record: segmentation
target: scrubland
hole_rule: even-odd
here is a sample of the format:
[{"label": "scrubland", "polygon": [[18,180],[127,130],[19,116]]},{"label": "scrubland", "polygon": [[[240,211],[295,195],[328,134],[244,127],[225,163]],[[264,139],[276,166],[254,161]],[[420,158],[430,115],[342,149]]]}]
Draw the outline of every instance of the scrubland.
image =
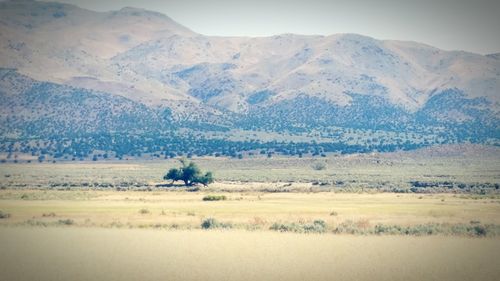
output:
[{"label": "scrubland", "polygon": [[187,188],[160,180],[169,168],[179,165],[176,160],[150,161],[23,164],[1,164],[0,172],[0,269],[2,280],[318,280],[499,280],[498,261],[500,257],[500,196],[498,190],[500,161],[496,155],[476,157],[446,156],[430,157],[416,153],[347,155],[312,158],[262,158],[236,159],[206,158],[193,159],[204,170],[214,171],[217,181],[208,187]]}]

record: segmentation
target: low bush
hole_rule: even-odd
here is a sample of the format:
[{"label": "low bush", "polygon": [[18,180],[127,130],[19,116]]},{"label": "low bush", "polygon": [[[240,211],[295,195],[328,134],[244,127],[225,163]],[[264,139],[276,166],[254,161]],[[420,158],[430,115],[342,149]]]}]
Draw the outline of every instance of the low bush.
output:
[{"label": "low bush", "polygon": [[446,235],[455,235],[478,236],[487,236],[489,229],[489,227],[482,225],[474,225],[474,226],[463,224],[454,224],[456,225],[429,223],[431,224],[426,224],[410,226],[405,227],[396,225],[376,225],[374,230],[374,234],[382,234],[405,235],[423,236],[426,235],[435,235],[439,234]]},{"label": "low bush", "polygon": [[354,221],[350,220],[346,220],[337,226],[333,231],[334,233],[339,234],[365,234],[365,230],[360,228]]},{"label": "low bush", "polygon": [[325,232],[327,227],[326,223],[322,220],[316,220],[312,223],[304,224],[303,227],[305,233],[323,233]]},{"label": "low bush", "polygon": [[367,235],[371,234],[380,235],[407,235],[416,236],[439,235],[455,235],[460,236],[483,237],[487,236],[494,237],[500,235],[500,225],[490,224],[480,224],[476,223],[472,224],[457,224],[435,223],[422,224],[409,226],[376,224],[373,228],[361,227],[359,222],[354,222],[350,220],[346,220],[337,226],[332,232],[336,234],[352,234]]},{"label": "low bush", "polygon": [[144,209],[140,209],[139,212],[141,214],[148,214],[151,212],[147,209],[143,208]]},{"label": "low bush", "polygon": [[316,220],[312,223],[275,223],[270,227],[270,231],[271,230],[282,232],[286,232],[307,233],[322,233],[326,232],[327,225],[326,224],[323,220]]},{"label": "low bush", "polygon": [[33,219],[29,219],[25,221],[24,222],[25,225],[43,227],[49,226],[49,224],[47,222],[35,220]]},{"label": "low bush", "polygon": [[271,230],[282,232],[300,232],[300,228],[299,224],[293,223],[275,223],[270,227],[270,231]]},{"label": "low bush", "polygon": [[73,225],[74,223],[75,222],[71,219],[61,219],[63,220],[58,220],[58,224],[65,225]]},{"label": "low bush", "polygon": [[11,215],[8,213],[6,213],[2,211],[0,211],[0,219],[6,219],[10,217]]},{"label": "low bush", "polygon": [[326,169],[327,166],[325,162],[314,162],[311,166],[314,170],[318,170],[317,171]]},{"label": "low bush", "polygon": [[486,226],[481,225],[476,225],[472,227],[473,233],[476,236],[486,236],[488,231]]},{"label": "low bush", "polygon": [[218,201],[225,200],[228,198],[224,195],[208,195],[203,197],[203,201]]},{"label": "low bush", "polygon": [[227,228],[232,228],[232,225],[229,223],[224,223],[220,222],[213,218],[208,218],[204,220],[203,219],[201,226],[202,229],[211,229],[222,228],[226,229]]},{"label": "low bush", "polygon": [[54,217],[57,215],[53,212],[49,212],[51,213],[44,213],[43,212],[42,217]]}]

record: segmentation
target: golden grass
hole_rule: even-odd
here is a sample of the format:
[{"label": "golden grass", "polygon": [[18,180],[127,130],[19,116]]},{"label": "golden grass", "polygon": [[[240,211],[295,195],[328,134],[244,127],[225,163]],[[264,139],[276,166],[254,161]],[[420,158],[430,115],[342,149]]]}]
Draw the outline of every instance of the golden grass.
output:
[{"label": "golden grass", "polygon": [[170,280],[355,280],[359,281],[394,280],[483,280],[500,280],[500,270],[497,263],[500,258],[500,244],[498,239],[478,239],[434,236],[430,237],[352,236],[310,235],[228,231],[168,231],[129,229],[61,228],[4,228],[0,229],[0,272],[2,280],[75,280]]},{"label": "golden grass", "polygon": [[[369,226],[377,224],[395,224],[408,226],[429,223],[468,223],[472,221],[479,221],[484,224],[500,224],[500,198],[487,196],[471,197],[447,194],[430,194],[426,195],[382,193],[376,194],[324,193],[257,193],[253,192],[241,193],[172,192],[158,191],[151,192],[137,191],[128,191],[124,192],[91,190],[87,191],[25,190],[0,190],[0,211],[12,214],[10,218],[0,220],[0,224],[21,224],[29,220],[45,222],[55,222],[61,219],[73,219],[76,225],[87,226],[104,226],[147,227],[153,225],[175,225],[175,228],[198,228],[204,218],[213,217],[221,221],[234,224],[236,228],[267,229],[275,222],[306,222],[318,219],[324,220],[331,228],[347,220]],[[203,197],[209,194],[226,195],[227,201],[203,201]],[[42,216],[49,213],[56,213],[54,217]],[[148,211],[141,213],[142,208]]]}]

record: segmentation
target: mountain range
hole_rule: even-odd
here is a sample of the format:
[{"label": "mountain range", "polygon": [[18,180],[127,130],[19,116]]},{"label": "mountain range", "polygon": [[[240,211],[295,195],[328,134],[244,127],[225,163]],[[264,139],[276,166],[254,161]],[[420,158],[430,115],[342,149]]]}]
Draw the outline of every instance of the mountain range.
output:
[{"label": "mountain range", "polygon": [[[189,138],[200,139],[200,131],[205,139],[225,139],[228,143],[235,139],[235,131],[248,137],[243,141],[265,143],[261,138],[247,138],[258,132],[281,135],[308,135],[306,142],[319,142],[313,136],[325,137],[321,143],[354,143],[349,138],[362,139],[354,144],[369,150],[385,144],[394,144],[393,149],[436,143],[473,142],[498,144],[500,137],[500,58],[498,54],[483,55],[460,51],[446,51],[416,42],[381,40],[355,34],[338,34],[327,36],[312,36],[285,34],[268,37],[227,37],[205,36],[194,32],[160,13],[128,7],[117,11],[97,12],[66,4],[22,0],[0,2],[0,124],[1,151],[12,151],[27,145],[37,156],[45,146],[32,147],[32,140],[58,140],[59,147],[66,147],[78,138],[94,143],[97,137],[108,136],[113,140],[116,135],[137,137],[168,136],[174,139]],[[88,146],[86,156],[94,150],[115,151],[113,146]],[[144,150],[166,150],[161,146]]]}]

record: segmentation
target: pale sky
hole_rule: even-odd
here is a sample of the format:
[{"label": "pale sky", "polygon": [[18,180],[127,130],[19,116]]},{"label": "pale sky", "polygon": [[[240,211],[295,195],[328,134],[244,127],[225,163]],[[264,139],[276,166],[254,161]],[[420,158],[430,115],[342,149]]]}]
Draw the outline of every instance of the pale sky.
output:
[{"label": "pale sky", "polygon": [[59,2],[71,3],[87,9],[99,11],[117,10],[126,6],[143,8],[164,13],[179,23],[196,32],[206,35],[233,36],[267,36],[285,33],[330,35],[337,33],[356,33],[380,39],[409,40],[424,43],[447,50],[463,50],[484,54],[500,52],[500,0],[380,0],[376,1],[364,0],[357,1],[353,0],[276,0],[255,0],[251,1],[237,0],[163,0],[60,0]]}]

